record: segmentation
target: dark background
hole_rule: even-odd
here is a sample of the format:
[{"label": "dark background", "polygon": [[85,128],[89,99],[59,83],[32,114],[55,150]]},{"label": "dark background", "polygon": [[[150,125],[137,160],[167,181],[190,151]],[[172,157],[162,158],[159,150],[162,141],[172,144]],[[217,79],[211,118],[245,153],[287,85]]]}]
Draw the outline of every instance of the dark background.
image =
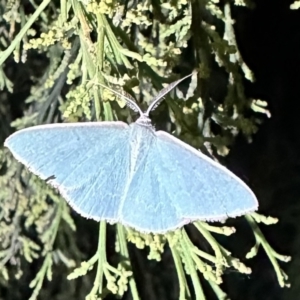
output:
[{"label": "dark background", "polygon": [[242,169],[259,200],[261,213],[279,218],[279,223],[272,226],[261,226],[263,232],[272,246],[280,253],[292,256],[292,262],[280,264],[286,272],[292,285],[290,289],[281,289],[276,283],[276,279],[271,264],[261,248],[258,257],[251,262],[252,274],[249,278],[241,278],[227,286],[231,299],[300,299],[300,234],[299,230],[300,220],[300,88],[300,11],[288,8],[293,1],[256,1],[256,6],[252,11],[244,8],[235,8],[234,13],[237,40],[243,57],[256,76],[255,84],[246,84],[246,92],[250,97],[267,100],[272,116],[270,119],[266,119],[255,136],[252,144],[247,144],[242,137],[238,139],[231,153],[229,166],[233,171],[237,168]]}]

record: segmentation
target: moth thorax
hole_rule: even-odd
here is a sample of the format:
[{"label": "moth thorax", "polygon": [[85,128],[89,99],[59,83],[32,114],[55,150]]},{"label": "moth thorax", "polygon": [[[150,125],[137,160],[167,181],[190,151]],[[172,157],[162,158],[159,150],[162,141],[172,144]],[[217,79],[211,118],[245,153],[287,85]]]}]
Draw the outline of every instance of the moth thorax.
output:
[{"label": "moth thorax", "polygon": [[136,123],[142,126],[148,127],[152,127],[151,119],[146,115],[144,114],[142,115],[137,119],[135,123]]}]

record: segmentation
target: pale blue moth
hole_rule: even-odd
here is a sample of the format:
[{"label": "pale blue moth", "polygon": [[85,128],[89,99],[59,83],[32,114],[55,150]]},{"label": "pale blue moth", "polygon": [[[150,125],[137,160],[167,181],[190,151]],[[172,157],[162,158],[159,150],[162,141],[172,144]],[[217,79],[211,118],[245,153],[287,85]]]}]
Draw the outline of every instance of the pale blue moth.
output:
[{"label": "pale blue moth", "polygon": [[121,121],[109,122],[67,123],[36,126],[21,130],[8,137],[5,143],[15,157],[31,171],[57,188],[70,205],[81,215],[98,221],[105,220],[111,223],[120,223],[146,233],[164,233],[178,228],[190,222],[197,220],[218,221],[231,217],[239,216],[258,209],[257,198],[244,182],[224,167],[182,141],[163,131],[155,131],[151,124],[149,114],[162,100],[167,93],[186,77],[172,83],[158,94],[144,114],[131,97],[123,97],[132,109],[139,112],[140,116],[135,123],[128,125]]}]

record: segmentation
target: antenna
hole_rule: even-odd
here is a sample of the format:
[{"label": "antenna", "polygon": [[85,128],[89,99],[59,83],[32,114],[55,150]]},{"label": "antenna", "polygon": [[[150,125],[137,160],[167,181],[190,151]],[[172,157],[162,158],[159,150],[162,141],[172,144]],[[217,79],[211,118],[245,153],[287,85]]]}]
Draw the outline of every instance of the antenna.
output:
[{"label": "antenna", "polygon": [[146,112],[145,113],[146,116],[148,116],[150,112],[156,108],[164,99],[164,96],[167,94],[181,82],[187,78],[190,77],[196,73],[198,72],[196,71],[195,71],[190,74],[178,80],[171,83],[165,88],[160,91],[157,95],[151,102]]},{"label": "antenna", "polygon": [[140,116],[144,115],[143,111],[140,108],[133,97],[124,91],[120,92],[114,90],[108,87],[103,84],[99,83],[96,83],[103,87],[107,89],[113,93],[126,101],[127,106],[131,109],[136,112],[139,112]]},{"label": "antenna", "polygon": [[139,113],[141,117],[145,116],[148,117],[150,112],[156,108],[164,99],[164,96],[167,94],[181,82],[187,78],[197,73],[197,71],[193,71],[192,73],[178,80],[171,83],[165,88],[163,88],[151,102],[146,112],[144,113],[140,108],[133,97],[129,94],[124,91],[120,92],[114,90],[108,87],[101,83],[97,83],[101,86],[107,89],[116,95],[117,95],[126,101],[127,106],[133,110],[134,111]]}]

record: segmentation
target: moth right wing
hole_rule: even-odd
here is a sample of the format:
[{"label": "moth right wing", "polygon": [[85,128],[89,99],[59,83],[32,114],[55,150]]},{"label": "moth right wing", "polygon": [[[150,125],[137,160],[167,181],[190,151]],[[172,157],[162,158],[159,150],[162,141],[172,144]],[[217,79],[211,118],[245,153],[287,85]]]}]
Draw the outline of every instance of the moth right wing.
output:
[{"label": "moth right wing", "polygon": [[195,220],[219,221],[231,217],[236,217],[254,211],[258,208],[258,203],[254,194],[248,186],[239,178],[223,166],[217,163],[199,151],[166,132],[158,131],[156,134],[159,140],[158,146],[161,158],[164,163],[165,168],[169,170],[169,175],[165,179],[161,178],[169,188],[169,193],[170,197],[166,201],[171,201],[175,207],[181,219]]},{"label": "moth right wing", "polygon": [[196,220],[219,221],[231,217],[239,216],[257,209],[258,205],[255,195],[238,177],[200,152],[176,138],[165,132],[159,131],[154,133],[155,137],[150,140],[150,135],[144,138],[144,161],[140,163],[131,182],[120,212],[122,223],[135,228],[142,232],[162,233],[179,228],[188,223]]}]

